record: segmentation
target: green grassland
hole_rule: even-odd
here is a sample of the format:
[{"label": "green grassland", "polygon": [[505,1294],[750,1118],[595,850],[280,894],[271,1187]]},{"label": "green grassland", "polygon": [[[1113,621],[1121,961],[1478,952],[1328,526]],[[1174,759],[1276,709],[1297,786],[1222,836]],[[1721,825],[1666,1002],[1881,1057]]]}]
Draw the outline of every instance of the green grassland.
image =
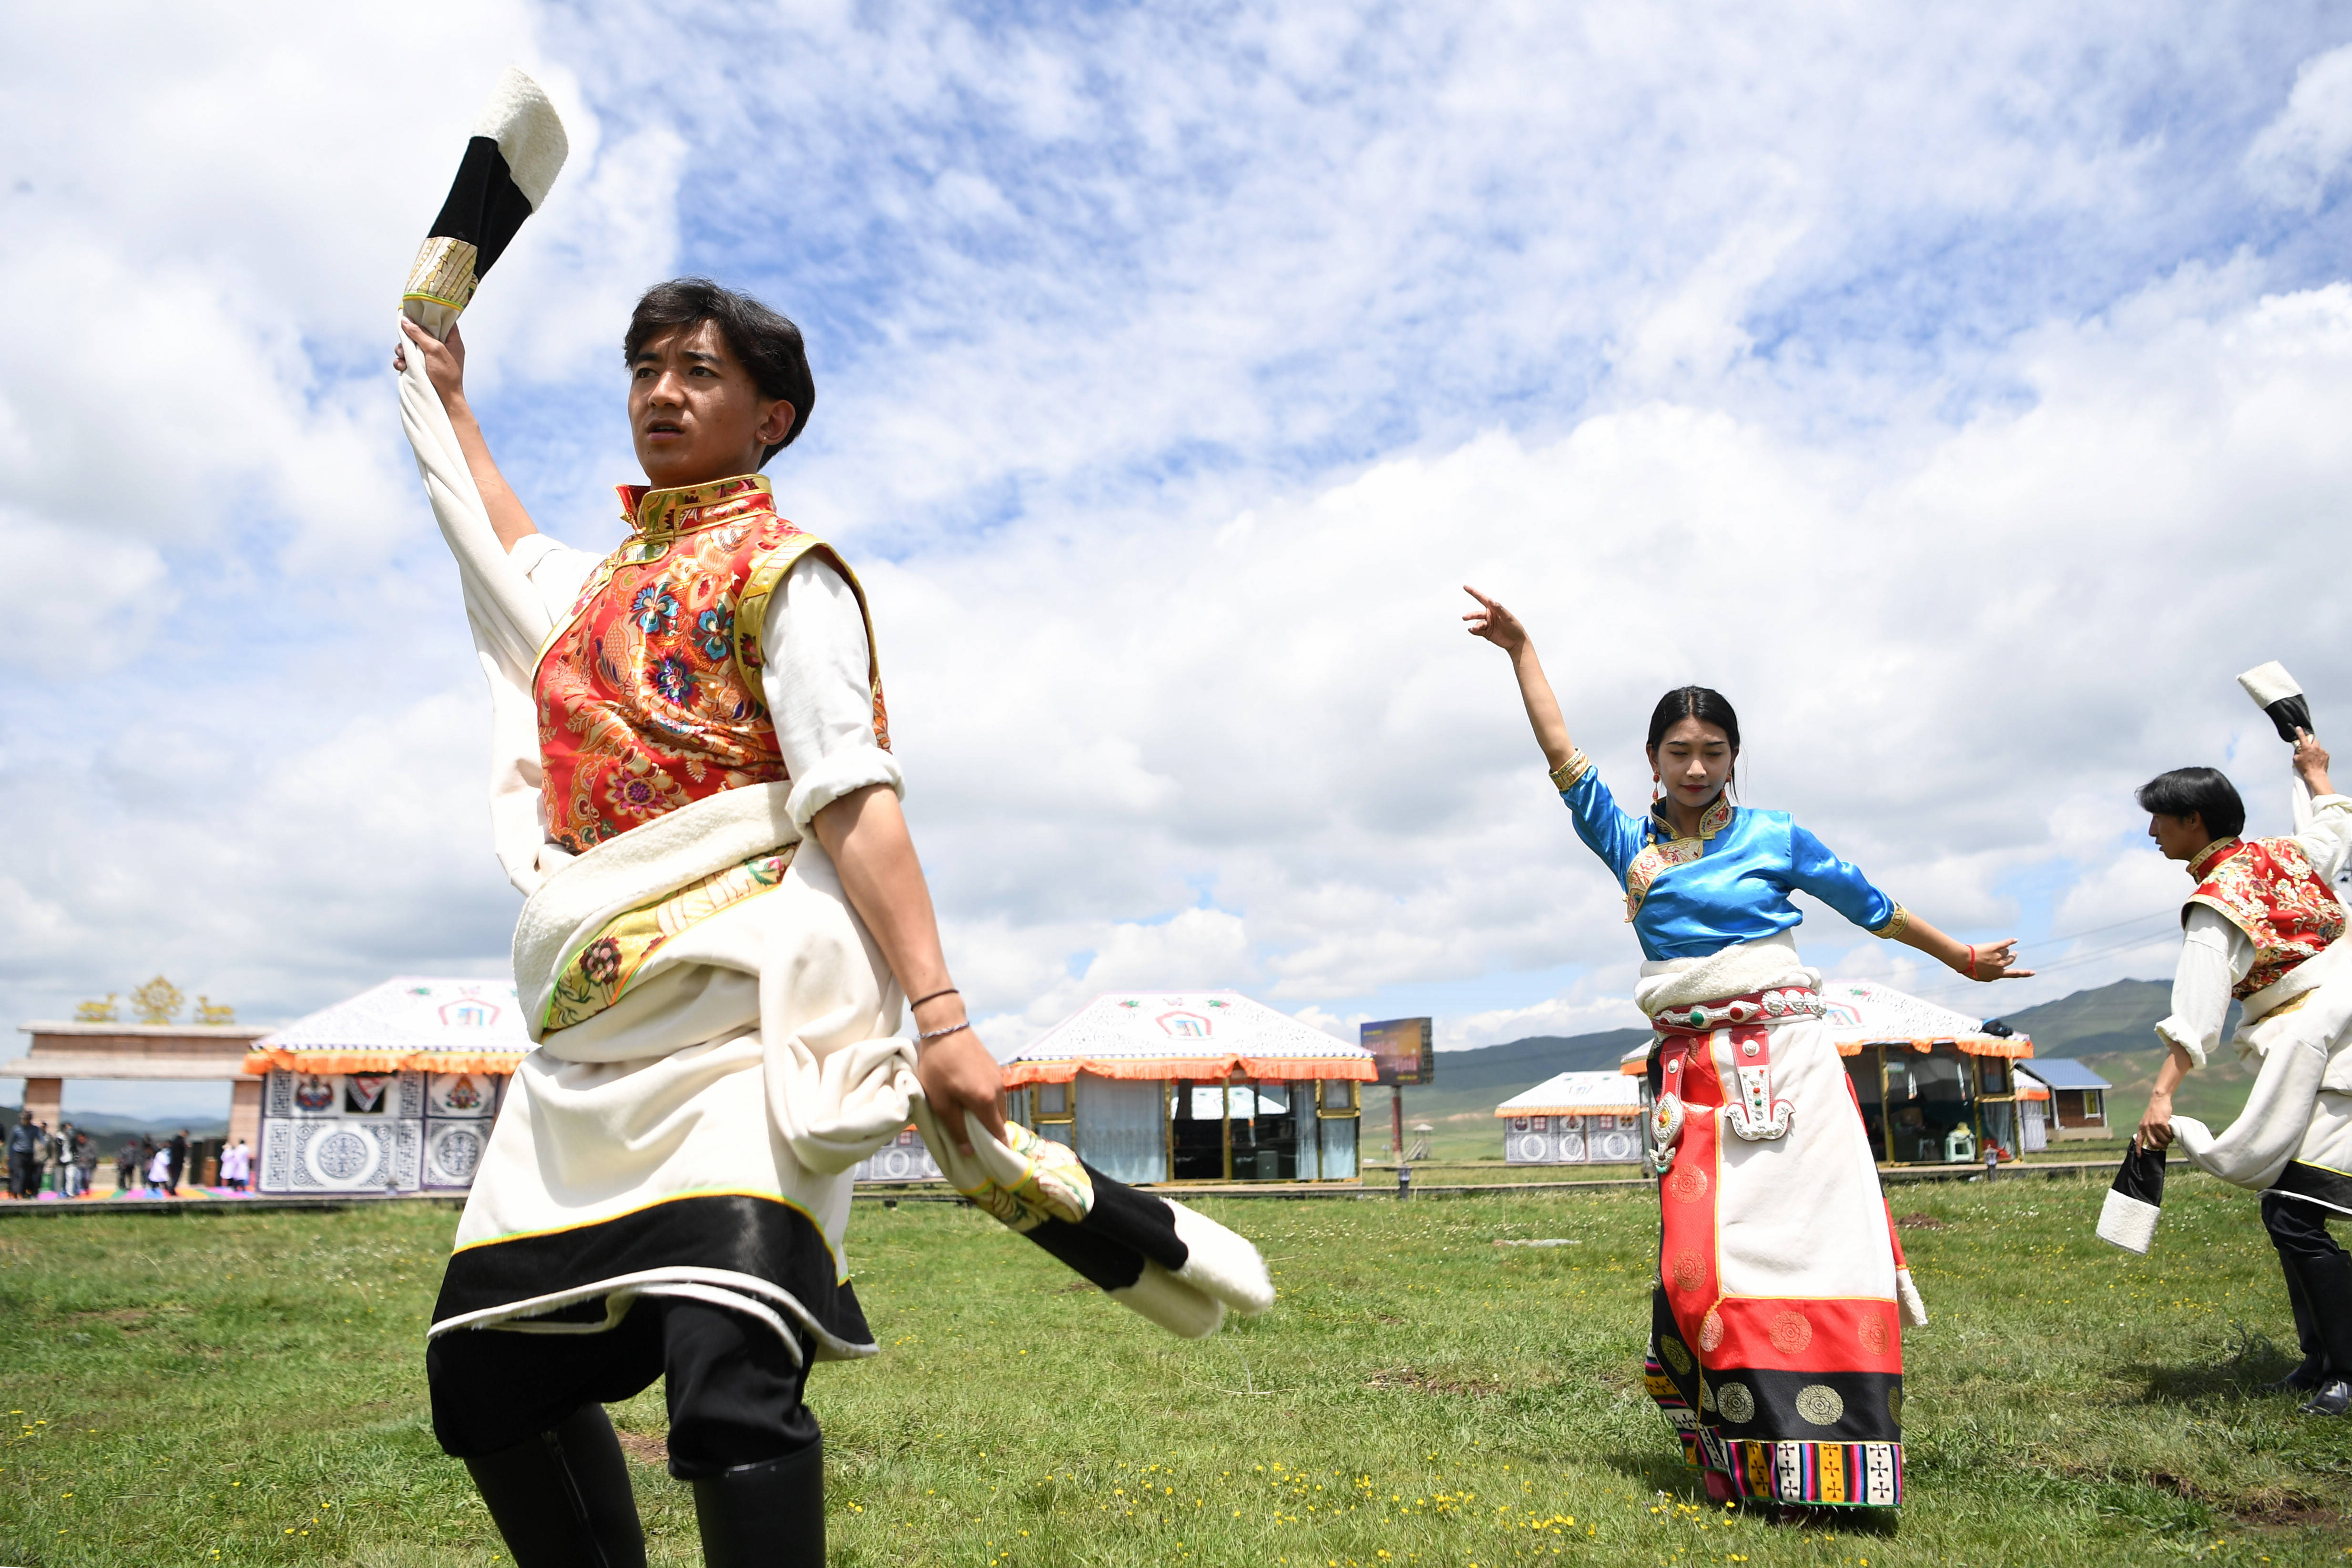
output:
[{"label": "green grassland", "polygon": [[[2259,1385],[2284,1369],[2288,1313],[2251,1195],[2195,1177],[2178,1179],[2154,1258],[2124,1256],[2093,1238],[2098,1184],[2027,1181],[1897,1189],[1894,1203],[1935,1321],[1906,1336],[1909,1503],[1898,1515],[1847,1514],[1833,1527],[1780,1527],[1704,1505],[1638,1380],[1656,1209],[1643,1191],[1397,1201],[1204,1201],[1265,1249],[1283,1293],[1276,1310],[1203,1342],[1178,1342],[1123,1311],[974,1211],[947,1205],[860,1205],[851,1234],[860,1290],[885,1351],[871,1362],[820,1367],[810,1396],[826,1428],[834,1561],[853,1565],[1434,1564],[1630,1563],[1992,1564],[2343,1563],[2352,1543],[2352,1423],[2305,1419]],[[438,1454],[426,1422],[419,1340],[456,1215],[436,1205],[385,1205],[331,1214],[74,1215],[0,1220],[0,1563],[46,1568],[212,1563],[491,1564],[504,1553],[460,1467]],[[690,1494],[661,1470],[658,1392],[617,1407],[656,1563],[696,1563]]]}]

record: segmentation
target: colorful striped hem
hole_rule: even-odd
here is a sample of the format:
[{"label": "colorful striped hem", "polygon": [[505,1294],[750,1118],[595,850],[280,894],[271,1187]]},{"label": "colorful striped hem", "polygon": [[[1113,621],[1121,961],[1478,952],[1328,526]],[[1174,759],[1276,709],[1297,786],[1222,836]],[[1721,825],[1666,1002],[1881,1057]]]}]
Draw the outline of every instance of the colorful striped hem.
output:
[{"label": "colorful striped hem", "polygon": [[1701,1467],[1725,1476],[1737,1496],[1787,1504],[1831,1507],[1898,1508],[1902,1500],[1902,1444],[1883,1442],[1851,1443],[1727,1439],[1703,1426],[1695,1444],[1685,1436],[1685,1452]]}]

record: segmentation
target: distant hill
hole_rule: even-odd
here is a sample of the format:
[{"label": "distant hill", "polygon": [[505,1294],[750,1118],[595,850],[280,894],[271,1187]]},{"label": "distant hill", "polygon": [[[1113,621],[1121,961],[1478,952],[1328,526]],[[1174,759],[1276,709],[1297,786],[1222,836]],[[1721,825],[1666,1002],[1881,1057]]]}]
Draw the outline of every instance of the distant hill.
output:
[{"label": "distant hill", "polygon": [[[1491,1118],[1495,1104],[1564,1071],[1612,1070],[1628,1050],[1649,1040],[1650,1030],[1627,1028],[1571,1037],[1532,1037],[1496,1046],[1436,1053],[1434,1083],[1405,1089],[1405,1110],[1409,1121],[1473,1122]],[[1381,1148],[1386,1142],[1387,1090],[1368,1089],[1365,1098],[1367,1114],[1379,1120]]]},{"label": "distant hill", "polygon": [[1650,1039],[1649,1029],[1627,1028],[1572,1037],[1532,1037],[1500,1045],[1437,1054],[1435,1088],[1499,1091],[1498,1098],[1517,1093],[1562,1071],[1613,1069],[1626,1052]]},{"label": "distant hill", "polygon": [[[2036,1058],[2075,1058],[2115,1085],[2107,1096],[2110,1124],[2122,1133],[2137,1123],[2166,1052],[2153,1031],[2155,1024],[2169,1012],[2169,982],[2126,980],[2004,1016],[2011,1026],[2033,1038]],[[2225,1045],[2205,1068],[2191,1074],[2175,1096],[2175,1110],[2205,1121],[2218,1130],[2242,1111],[2254,1076]],[[2237,1022],[2239,1009],[2232,1004],[2221,1036],[2225,1043]]]},{"label": "distant hill", "polygon": [[[2126,980],[2001,1016],[2014,1029],[2033,1038],[2037,1055],[2078,1058],[2105,1053],[2153,1051],[2157,1046],[2152,1027],[2169,1012],[2169,982]],[[2233,1027],[2238,1009],[2232,1005],[2228,1026]]]}]

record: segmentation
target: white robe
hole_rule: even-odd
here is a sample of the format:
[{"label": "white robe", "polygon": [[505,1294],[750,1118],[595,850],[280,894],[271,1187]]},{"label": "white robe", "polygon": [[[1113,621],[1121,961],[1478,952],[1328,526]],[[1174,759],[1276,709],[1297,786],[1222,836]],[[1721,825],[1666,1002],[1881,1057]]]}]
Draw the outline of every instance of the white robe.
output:
[{"label": "white robe", "polygon": [[[516,979],[536,1040],[557,972],[606,920],[766,850],[793,850],[782,885],[708,918],[656,950],[614,1006],[548,1039],[517,1068],[457,1234],[457,1255],[505,1240],[578,1231],[674,1198],[719,1194],[772,1199],[809,1216],[822,1235],[836,1285],[848,1278],[842,1239],[850,1206],[851,1169],[919,1115],[912,1043],[897,1037],[903,996],[806,825],[830,801],[873,783],[903,787],[898,763],[874,742],[864,617],[840,575],[820,561],[799,562],[772,600],[763,627],[764,689],[791,781],[722,792],[573,856],[547,837],[541,804],[541,753],[530,679],[537,654],[600,557],[528,537],[510,554],[499,545],[420,354],[410,354],[401,382],[402,414],[438,522],[457,563],[472,634],[492,692],[494,843],[511,880],[529,896],[515,934]],[[436,1321],[431,1332],[492,1325],[571,1332],[598,1326],[545,1321],[547,1313],[602,1297],[610,1324],[640,1295],[684,1295],[722,1302],[783,1329],[797,1322],[827,1357],[871,1353],[871,1342],[829,1330],[823,1309],[767,1279],[737,1270],[670,1266],[563,1282]]]},{"label": "white robe", "polygon": [[[2301,963],[2276,983],[2247,998],[2232,1041],[2242,1058],[2259,1058],[2256,1080],[2242,1114],[2218,1135],[2197,1118],[2176,1116],[2171,1125],[2189,1162],[2231,1183],[2255,1190],[2270,1189],[2293,1163],[2352,1180],[2352,936]],[[2215,910],[2191,905],[2173,989],[2171,1014],[2156,1026],[2160,1038],[2181,1047],[2200,1068],[2217,1046],[2233,987],[2252,970],[2256,955],[2252,941]],[[2310,800],[2308,819],[2294,839],[2318,876],[2332,885],[2352,851],[2352,797],[2332,795]],[[2291,1191],[2286,1194],[2330,1207],[2343,1206],[2310,1193]]]}]

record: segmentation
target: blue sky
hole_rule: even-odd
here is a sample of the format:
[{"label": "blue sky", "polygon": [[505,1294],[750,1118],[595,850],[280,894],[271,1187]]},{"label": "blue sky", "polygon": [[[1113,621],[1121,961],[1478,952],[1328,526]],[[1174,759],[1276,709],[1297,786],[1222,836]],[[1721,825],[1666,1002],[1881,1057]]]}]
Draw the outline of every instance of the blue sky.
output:
[{"label": "blue sky", "polygon": [[1432,1010],[1448,1045],[1621,1025],[1635,953],[1612,888],[1546,790],[1501,660],[1454,629],[1465,578],[1528,616],[1581,742],[1635,795],[1640,719],[1664,686],[1702,679],[1741,705],[1751,802],[1790,809],[1906,902],[1969,937],[2022,932],[2051,975],[1991,997],[1815,914],[1802,935],[1815,961],[1989,1011],[2167,966],[2178,874],[2138,845],[2129,788],[2163,766],[2227,758],[2265,826],[2283,819],[2284,756],[2229,677],[2283,658],[2326,714],[2352,672],[2336,630],[2352,345],[2342,173],[2352,153],[2352,17],[2312,5],[1282,7],[554,6],[25,9],[11,16],[0,267],[25,310],[0,351],[0,534],[18,585],[0,697],[0,780],[17,810],[0,866],[0,994],[14,1020],[54,1016],[159,971],[263,1020],[294,1016],[394,973],[498,973],[516,903],[489,855],[482,792],[486,700],[382,372],[397,284],[488,82],[511,60],[547,82],[572,131],[572,163],[467,316],[477,395],[496,447],[542,524],[581,544],[614,539],[609,486],[631,479],[614,343],[636,289],[688,270],[751,289],[807,329],[820,394],[807,437],[772,469],[785,510],[845,549],[871,586],[913,816],[961,982],[1007,1049],[1109,986],[1231,984],[1324,1024]]}]

